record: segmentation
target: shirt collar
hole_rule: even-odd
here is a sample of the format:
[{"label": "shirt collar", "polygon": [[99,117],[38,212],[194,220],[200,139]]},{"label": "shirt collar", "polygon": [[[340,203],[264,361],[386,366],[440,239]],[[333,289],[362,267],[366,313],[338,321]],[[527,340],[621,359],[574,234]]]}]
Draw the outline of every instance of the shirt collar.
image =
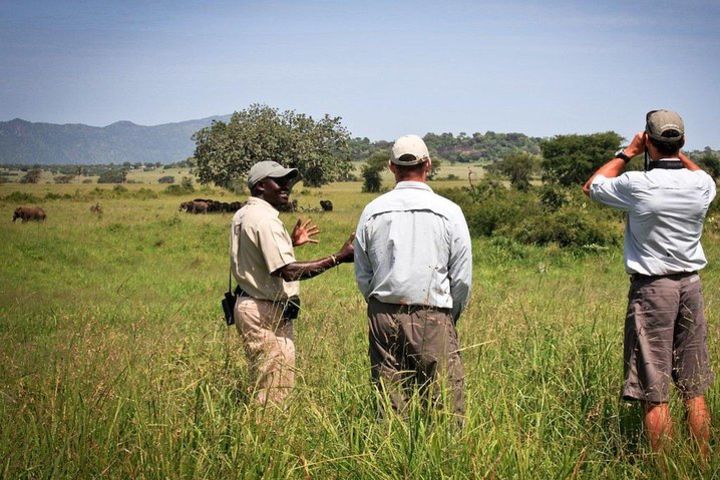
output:
[{"label": "shirt collar", "polygon": [[248,198],[247,203],[249,205],[255,205],[267,209],[274,211],[275,213],[279,213],[279,211],[274,207],[262,198],[252,196]]},{"label": "shirt collar", "polygon": [[432,192],[433,191],[426,182],[414,181],[401,181],[396,184],[395,189],[412,189],[423,190]]}]

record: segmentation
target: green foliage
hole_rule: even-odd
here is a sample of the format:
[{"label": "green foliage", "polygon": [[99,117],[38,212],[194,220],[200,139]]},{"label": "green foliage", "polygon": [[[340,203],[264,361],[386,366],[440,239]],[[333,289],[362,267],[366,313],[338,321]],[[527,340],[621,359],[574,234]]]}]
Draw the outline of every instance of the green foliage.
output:
[{"label": "green foliage", "polygon": [[113,183],[119,184],[125,182],[127,178],[127,170],[115,168],[113,169],[107,170],[101,173],[96,183],[102,184]]},{"label": "green foliage", "polygon": [[20,179],[20,183],[25,183],[34,184],[39,182],[43,170],[37,169],[31,169]]},{"label": "green foliage", "polygon": [[196,143],[194,158],[196,172],[201,182],[212,183],[230,189],[234,180],[244,177],[254,163],[267,160],[277,161],[285,166],[298,168],[306,185],[316,187],[329,183],[347,174],[351,169],[347,144],[349,135],[339,118],[326,115],[318,121],[309,116],[291,111],[280,112],[276,109],[267,106],[254,104],[245,110],[234,113],[229,122],[215,121],[211,126],[199,130],[193,137]]},{"label": "green foliage", "polygon": [[3,201],[14,203],[37,203],[40,199],[31,193],[22,191],[15,191],[3,197]]},{"label": "green foliage", "polygon": [[361,168],[361,174],[363,178],[363,182],[362,191],[365,192],[375,193],[381,191],[382,185],[381,172],[388,166],[389,152],[386,150],[379,150],[372,154]]},{"label": "green foliage", "polygon": [[524,191],[529,189],[531,177],[537,168],[539,161],[538,157],[527,152],[517,151],[508,155],[488,168],[491,172],[496,172],[508,178],[512,186],[519,190]]},{"label": "green foliage", "polygon": [[75,175],[71,174],[62,174],[64,175],[59,175],[54,177],[54,179],[55,183],[60,184],[67,184],[71,182],[75,177]]},{"label": "green foliage", "polygon": [[699,159],[699,165],[715,179],[720,178],[720,156],[707,147]]},{"label": "green foliage", "polygon": [[559,135],[541,142],[543,176],[544,180],[553,183],[558,183],[563,186],[580,185],[587,180],[596,169],[613,157],[614,152],[619,149],[623,138],[615,132],[610,131],[602,133],[596,133],[588,135]]},{"label": "green foliage", "polygon": [[164,193],[171,195],[186,195],[195,192],[195,189],[191,177],[183,177],[180,184],[169,185],[169,186],[165,188]]},{"label": "green foliage", "polygon": [[477,132],[469,136],[464,131],[455,136],[451,133],[444,133],[440,134],[428,133],[424,136],[424,140],[429,149],[433,150],[442,158],[452,162],[475,162],[479,161],[490,162],[498,161],[518,150],[534,154],[539,154],[539,138],[529,137],[520,133],[499,133],[488,131],[484,134]]},{"label": "green foliage", "polygon": [[568,189],[555,186],[541,189],[529,189],[524,191],[507,189],[496,177],[488,176],[475,187],[468,189],[457,189],[441,193],[460,205],[465,215],[472,234],[480,236],[500,236],[522,244],[531,245],[542,245],[555,244],[561,247],[581,248],[590,245],[605,246],[618,244],[620,236],[620,216],[608,209],[589,204],[578,188]]}]

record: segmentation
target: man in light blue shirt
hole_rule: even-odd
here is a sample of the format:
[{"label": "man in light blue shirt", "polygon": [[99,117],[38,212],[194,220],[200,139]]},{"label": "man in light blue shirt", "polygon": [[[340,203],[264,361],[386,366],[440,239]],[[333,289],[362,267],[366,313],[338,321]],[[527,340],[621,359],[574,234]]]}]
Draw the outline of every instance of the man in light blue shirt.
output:
[{"label": "man in light blue shirt", "polygon": [[[703,453],[707,456],[710,425],[710,417],[703,395],[714,379],[709,363],[706,340],[707,328],[703,310],[703,297],[698,273],[707,263],[700,241],[705,215],[716,193],[714,180],[680,151],[684,143],[684,123],[677,113],[658,109],[647,114],[645,131],[637,133],[628,147],[616,153],[616,157],[604,165],[586,182],[583,189],[592,199],[627,212],[624,242],[625,270],[632,276],[625,330],[623,399],[642,401],[646,431],[654,450],[659,450],[672,429],[668,404],[670,382],[674,383],[685,401],[689,430]],[[629,159],[643,153],[651,158],[647,170],[621,173]]]},{"label": "man in light blue shirt", "polygon": [[404,415],[411,392],[418,387],[423,401],[438,402],[436,378],[443,376],[452,390],[453,412],[461,418],[464,413],[463,370],[455,325],[467,303],[472,277],[471,244],[468,228],[460,207],[449,200],[434,193],[426,183],[432,165],[427,148],[420,136],[406,135],[397,140],[392,149],[390,168],[397,182],[395,189],[379,197],[366,206],[360,217],[354,242],[356,281],[368,304],[370,354],[373,378],[380,391],[387,393],[395,411]]}]

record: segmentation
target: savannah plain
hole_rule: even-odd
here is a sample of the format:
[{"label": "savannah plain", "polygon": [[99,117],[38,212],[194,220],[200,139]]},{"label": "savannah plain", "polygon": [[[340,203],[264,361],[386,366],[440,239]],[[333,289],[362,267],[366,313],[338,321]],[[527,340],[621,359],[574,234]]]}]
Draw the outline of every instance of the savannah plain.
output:
[{"label": "savannah plain", "polygon": [[[597,251],[513,245],[491,238],[473,238],[474,283],[470,305],[458,324],[466,371],[467,421],[459,432],[441,410],[428,418],[416,409],[408,420],[376,421],[376,394],[370,383],[365,303],[355,287],[352,265],[343,265],[301,285],[303,310],[295,325],[299,380],[287,413],[266,412],[250,403],[248,372],[238,332],[224,324],[219,302],[227,286],[229,214],[194,215],[178,212],[179,203],[202,196],[228,202],[245,198],[214,188],[178,196],[166,194],[156,178],[179,171],[131,173],[127,179],[139,182],[118,188],[94,184],[0,184],[0,240],[4,248],[0,268],[0,477],[9,479],[74,478],[210,479],[299,478],[418,479],[461,478],[717,478],[720,474],[717,433],[720,422],[720,400],[716,382],[707,395],[714,422],[713,455],[704,467],[686,437],[680,398],[672,398],[676,436],[667,456],[652,454],[642,435],[639,408],[618,399],[622,380],[622,336],[628,281],[623,269],[621,245]],[[321,227],[320,243],[295,250],[299,260],[333,254],[354,228],[362,207],[377,194],[361,193],[361,182],[345,182],[317,189],[296,185],[293,196],[304,211],[280,215],[289,229],[299,217],[311,219]],[[703,242],[710,262],[703,275],[713,370],[720,371],[720,248],[716,229],[707,229]],[[48,215],[44,224],[11,222],[13,210],[20,205],[41,205]],[[467,185],[467,166],[442,166],[441,178],[453,172],[459,179],[430,182],[435,191]],[[332,199],[335,211],[319,213],[319,200]],[[88,211],[97,202],[103,207],[102,216]]]}]

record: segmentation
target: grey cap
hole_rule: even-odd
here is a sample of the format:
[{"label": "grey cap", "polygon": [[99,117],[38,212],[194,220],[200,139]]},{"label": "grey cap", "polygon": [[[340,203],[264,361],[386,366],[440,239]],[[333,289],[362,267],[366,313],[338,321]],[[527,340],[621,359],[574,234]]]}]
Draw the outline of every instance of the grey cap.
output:
[{"label": "grey cap", "polygon": [[248,172],[247,183],[249,188],[251,188],[260,181],[266,178],[283,178],[288,176],[297,177],[299,173],[296,168],[286,168],[274,161],[262,161],[253,165]]},{"label": "grey cap", "polygon": [[650,137],[658,141],[665,142],[679,140],[684,136],[684,124],[680,115],[675,112],[667,110],[652,110],[646,116],[646,131]]},{"label": "grey cap", "polygon": [[[405,166],[415,165],[426,161],[430,159],[427,147],[422,139],[416,135],[405,135],[398,138],[393,145],[390,159],[393,164]],[[412,156],[404,159],[400,158],[406,155]]]}]

